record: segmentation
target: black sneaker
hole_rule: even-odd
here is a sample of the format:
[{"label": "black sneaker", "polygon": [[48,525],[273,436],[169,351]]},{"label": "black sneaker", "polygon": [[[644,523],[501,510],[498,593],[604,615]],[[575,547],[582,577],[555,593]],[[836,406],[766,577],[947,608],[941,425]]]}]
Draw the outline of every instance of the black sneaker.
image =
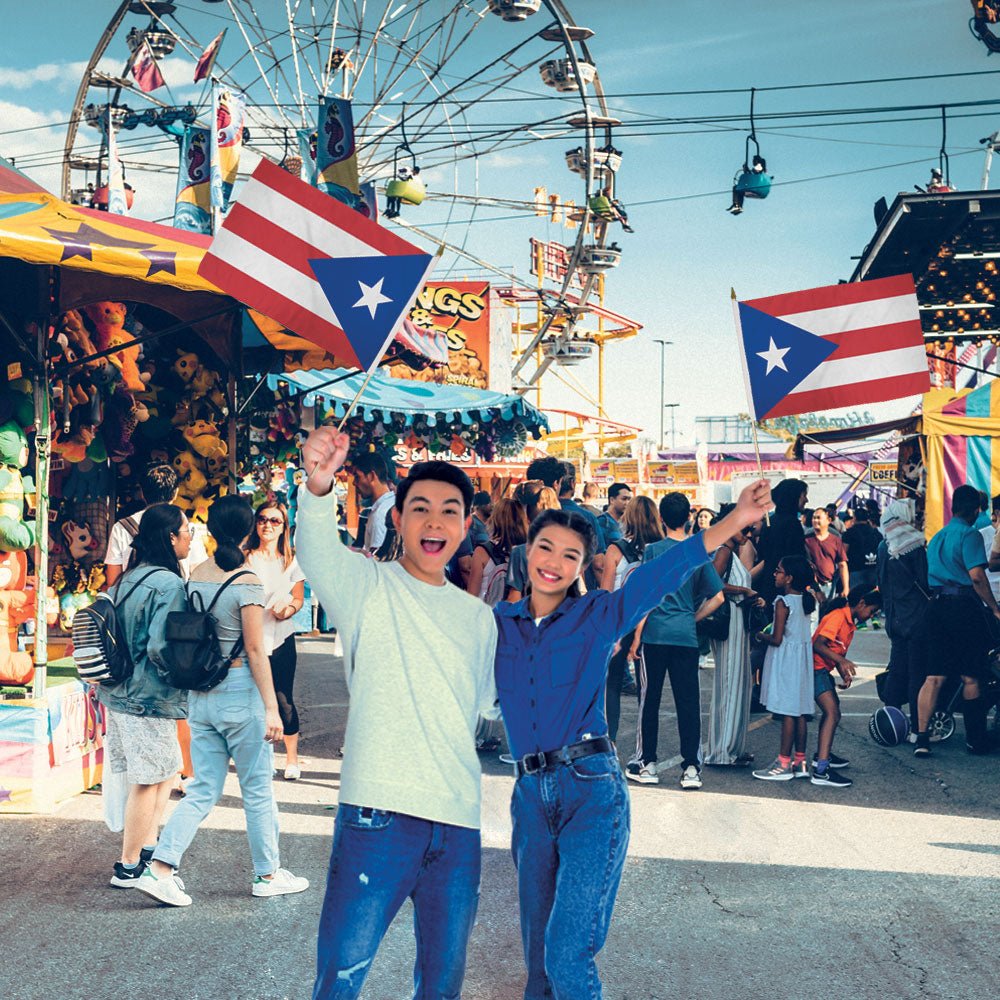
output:
[{"label": "black sneaker", "polygon": [[[835,754],[831,753],[829,758],[828,767],[834,769],[842,769],[850,766],[850,761]],[[814,764],[818,761],[818,754],[814,754],[812,759]]]},{"label": "black sneaker", "polygon": [[137,884],[138,880],[147,867],[146,862],[141,860],[135,868],[130,869],[125,867],[122,863],[118,862],[114,863],[114,873],[109,882],[109,886],[121,888],[132,888]]},{"label": "black sneaker", "polygon": [[918,743],[913,752],[913,756],[919,758],[929,758],[931,755],[931,751],[930,747],[926,745],[922,745]]},{"label": "black sneaker", "polygon": [[140,852],[140,862],[147,866],[151,860],[154,853],[154,849],[142,848]]},{"label": "black sneaker", "polygon": [[853,784],[852,780],[832,770],[832,764],[823,772],[819,772],[813,767],[810,780],[813,785],[823,786],[837,788],[845,788],[849,787]]}]

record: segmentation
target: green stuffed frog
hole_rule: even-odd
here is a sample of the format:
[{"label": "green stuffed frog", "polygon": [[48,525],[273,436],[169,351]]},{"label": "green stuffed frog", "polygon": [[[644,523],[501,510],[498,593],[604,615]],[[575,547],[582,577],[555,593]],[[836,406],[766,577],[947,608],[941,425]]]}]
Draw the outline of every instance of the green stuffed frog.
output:
[{"label": "green stuffed frog", "polygon": [[29,451],[25,433],[14,420],[0,425],[0,551],[22,551],[34,546],[36,535],[34,522],[28,523],[24,522],[24,508],[25,496],[35,493],[31,478],[22,476],[21,469],[27,464]]}]

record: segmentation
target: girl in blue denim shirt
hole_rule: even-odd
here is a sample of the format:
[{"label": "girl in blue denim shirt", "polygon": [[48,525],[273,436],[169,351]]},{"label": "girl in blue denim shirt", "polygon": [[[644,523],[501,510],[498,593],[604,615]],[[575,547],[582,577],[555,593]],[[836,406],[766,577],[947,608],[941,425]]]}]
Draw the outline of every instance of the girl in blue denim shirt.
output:
[{"label": "girl in blue denim shirt", "polygon": [[499,636],[495,664],[496,682],[517,776],[512,802],[512,852],[518,875],[522,939],[528,973],[524,1000],[600,1000],[602,994],[595,959],[606,938],[629,839],[630,823],[627,789],[607,727],[604,710],[607,663],[617,640],[707,561],[711,552],[742,528],[761,519],[771,503],[768,483],[762,480],[744,490],[734,511],[716,524],[635,570],[620,591],[580,594],[579,580],[595,551],[595,537],[589,520],[569,511],[545,511],[531,524],[527,552],[529,596],[495,608]]}]

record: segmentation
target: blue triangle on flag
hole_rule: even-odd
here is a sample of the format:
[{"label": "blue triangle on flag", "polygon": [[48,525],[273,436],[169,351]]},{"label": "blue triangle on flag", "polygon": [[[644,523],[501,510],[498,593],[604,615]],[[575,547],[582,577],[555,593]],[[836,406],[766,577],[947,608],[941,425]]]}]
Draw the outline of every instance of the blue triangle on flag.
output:
[{"label": "blue triangle on flag", "polygon": [[837,344],[740,302],[738,303],[745,361],[755,418],[760,421],[837,349]]},{"label": "blue triangle on flag", "polygon": [[426,254],[398,255],[377,254],[372,256],[313,259],[309,261],[316,278],[334,311],[341,327],[357,358],[359,366],[366,371],[379,358],[390,337],[397,329],[415,294],[419,291],[432,257]]}]

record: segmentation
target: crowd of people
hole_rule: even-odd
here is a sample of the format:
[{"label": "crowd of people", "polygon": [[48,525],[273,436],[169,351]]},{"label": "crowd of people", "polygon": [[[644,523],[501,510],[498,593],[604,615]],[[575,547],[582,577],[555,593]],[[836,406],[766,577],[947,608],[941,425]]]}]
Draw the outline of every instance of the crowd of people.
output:
[{"label": "crowd of people", "polygon": [[[354,483],[366,506],[354,546],[339,527],[336,479],[347,460],[349,440],[331,428],[319,428],[302,448],[307,481],[299,493],[295,546],[286,504],[269,499],[255,510],[238,495],[212,505],[204,538],[171,501],[177,484],[169,466],[148,469],[143,490],[149,506],[114,526],[108,552],[111,589],[135,668],[127,681],[99,686],[98,697],[108,711],[107,766],[129,783],[121,856],[110,882],[174,907],[193,902],[177,872],[198,828],[220,797],[230,759],[240,780],[256,897],[302,892],[310,883],[281,867],[273,744],[285,741],[284,780],[300,778],[299,717],[294,698],[296,615],[305,602],[305,581],[341,640],[350,696],[337,815],[317,947],[316,1000],[357,996],[382,938],[404,898],[414,900],[417,996],[458,996],[479,894],[480,754],[502,749],[515,772],[512,852],[517,872],[528,1000],[600,996],[595,960],[607,934],[629,838],[628,782],[660,783],[659,722],[664,682],[669,678],[676,713],[682,790],[702,788],[704,767],[751,768],[746,736],[755,706],[780,722],[778,754],[752,777],[847,789],[849,761],[833,752],[843,690],[857,675],[848,653],[855,633],[882,611],[891,647],[884,702],[910,711],[915,756],[931,754],[934,715],[944,692],[960,685],[968,751],[982,755],[994,747],[986,723],[995,619],[1000,621],[1000,496],[984,520],[985,499],[969,486],[954,492],[952,521],[925,546],[912,500],[895,500],[883,510],[807,509],[807,488],[799,479],[756,483],[718,511],[693,508],[684,493],[669,493],[656,502],[616,482],[603,503],[594,484],[585,484],[578,502],[575,466],[547,456],[530,463],[525,479],[501,497],[475,491],[464,472],[444,462],[417,463],[403,479],[381,455],[365,455],[351,464]],[[180,691],[166,681],[167,615],[194,602],[211,609],[229,672],[211,691]],[[622,695],[634,692],[638,708],[634,747],[620,757]],[[707,731],[703,739],[699,667],[709,649],[715,666]],[[183,799],[159,829],[178,772],[186,776]],[[808,720],[819,716],[814,753],[809,759]],[[404,760],[385,749],[406,744]]]}]

